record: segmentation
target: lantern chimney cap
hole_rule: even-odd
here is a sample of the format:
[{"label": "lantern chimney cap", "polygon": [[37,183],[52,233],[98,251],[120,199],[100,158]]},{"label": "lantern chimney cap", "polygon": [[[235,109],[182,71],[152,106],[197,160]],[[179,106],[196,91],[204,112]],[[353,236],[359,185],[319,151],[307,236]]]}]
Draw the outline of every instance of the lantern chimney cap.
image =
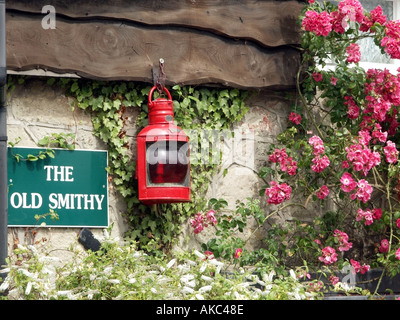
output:
[{"label": "lantern chimney cap", "polygon": [[174,119],[172,98],[168,90],[164,86],[163,90],[167,93],[168,99],[163,98],[159,98],[155,100],[152,100],[152,96],[154,92],[157,87],[155,86],[150,90],[148,99],[149,119],[149,125],[156,124],[163,124],[172,123]]}]

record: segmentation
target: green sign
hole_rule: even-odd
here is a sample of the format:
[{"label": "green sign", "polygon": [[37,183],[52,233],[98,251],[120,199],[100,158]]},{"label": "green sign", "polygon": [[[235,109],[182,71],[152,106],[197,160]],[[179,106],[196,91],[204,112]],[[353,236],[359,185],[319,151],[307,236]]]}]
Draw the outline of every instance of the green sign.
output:
[{"label": "green sign", "polygon": [[[108,182],[106,169],[107,165],[107,151],[70,150],[54,149],[54,158],[48,157],[34,161],[26,161],[29,154],[37,155],[46,149],[32,148],[15,147],[8,149],[8,226],[37,226],[44,222],[50,227],[108,227]],[[59,219],[53,221],[47,214],[53,210],[58,215]],[[21,155],[19,162],[14,155]],[[41,216],[43,218],[37,219],[35,217]]]}]

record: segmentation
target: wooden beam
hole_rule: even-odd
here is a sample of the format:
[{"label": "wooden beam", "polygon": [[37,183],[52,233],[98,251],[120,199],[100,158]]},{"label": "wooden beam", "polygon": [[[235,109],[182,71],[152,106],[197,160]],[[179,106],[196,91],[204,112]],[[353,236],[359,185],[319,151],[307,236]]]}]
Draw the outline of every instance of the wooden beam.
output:
[{"label": "wooden beam", "polygon": [[128,23],[137,23],[152,26],[179,26],[203,30],[233,38],[250,40],[267,47],[274,47],[300,43],[299,29],[297,20],[305,4],[295,1],[277,1],[229,0],[167,0],[114,0],[110,1],[96,0],[69,1],[63,0],[8,0],[6,3],[8,12],[16,10],[22,12],[40,14],[43,6],[48,5],[54,6],[57,16],[79,19],[105,19],[121,21]]},{"label": "wooden beam", "polygon": [[143,25],[130,25],[123,22],[116,23],[111,21],[74,21],[57,17],[57,29],[43,29],[41,25],[42,16],[7,13],[7,66],[9,70],[19,71],[37,69],[61,73],[74,73],[80,76],[93,79],[138,81],[152,83],[152,68],[158,68],[159,58],[165,59],[166,84],[196,85],[201,84],[218,84],[241,88],[286,88],[295,86],[295,76],[299,63],[300,55],[297,50],[286,47],[267,49],[245,40],[235,40],[191,29],[174,27],[155,28]]}]

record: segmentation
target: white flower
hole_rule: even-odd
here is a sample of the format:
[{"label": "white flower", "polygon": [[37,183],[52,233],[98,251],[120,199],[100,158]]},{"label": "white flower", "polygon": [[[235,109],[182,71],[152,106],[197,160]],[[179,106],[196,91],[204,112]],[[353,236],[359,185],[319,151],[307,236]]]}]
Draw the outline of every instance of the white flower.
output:
[{"label": "white flower", "polygon": [[218,265],[215,272],[217,273],[215,274],[219,274],[222,268],[222,265]]},{"label": "white flower", "polygon": [[255,282],[258,280],[259,280],[257,275],[252,275],[254,274],[250,275],[249,275],[246,277],[247,279],[252,281]]},{"label": "white flower", "polygon": [[186,264],[181,264],[183,265],[178,265],[177,267],[181,273],[185,273],[189,272],[191,268],[190,265]]},{"label": "white flower", "polygon": [[35,280],[38,280],[37,275],[30,272],[25,269],[18,269],[18,272],[20,272],[24,274],[26,276]]},{"label": "white flower", "polygon": [[137,280],[135,278],[131,278],[130,280],[129,278],[129,283],[132,284],[136,282]]},{"label": "white flower", "polygon": [[297,289],[293,292],[289,292],[288,295],[293,296],[294,296],[294,299],[299,300],[301,300],[301,298],[299,294],[298,293],[298,289]]},{"label": "white flower", "polygon": [[190,287],[194,288],[196,285],[196,281],[194,280],[190,281],[185,283],[185,284]]},{"label": "white flower", "polygon": [[8,289],[9,285],[9,278],[7,277],[0,285],[0,292],[2,292]]},{"label": "white flower", "polygon": [[251,284],[248,282],[243,282],[245,283],[240,283],[235,286],[238,288],[245,288],[249,286]]},{"label": "white flower", "polygon": [[180,279],[182,283],[186,286],[193,288],[196,286],[195,276],[190,274],[189,274],[182,276]]},{"label": "white flower", "polygon": [[262,286],[265,286],[267,284],[265,282],[258,279],[256,282]]},{"label": "white flower", "polygon": [[109,239],[110,237],[107,229],[103,229],[103,234],[105,239]]},{"label": "white flower", "polygon": [[107,275],[110,275],[112,273],[113,267],[106,267],[103,272]]},{"label": "white flower", "polygon": [[159,271],[155,270],[152,270],[147,273],[152,274],[157,274],[155,275],[159,274]]},{"label": "white flower", "polygon": [[205,255],[201,253],[197,250],[194,250],[194,254],[201,259],[205,259],[207,257]]},{"label": "white flower", "polygon": [[314,294],[309,292],[305,292],[305,297],[307,297],[309,299],[313,300],[314,298]]},{"label": "white flower", "polygon": [[263,275],[263,280],[266,282],[272,282],[273,280],[274,275],[276,275],[275,271],[273,269],[268,275],[264,274]]},{"label": "white flower", "polygon": [[155,294],[157,293],[157,290],[155,288],[151,288],[150,291]]},{"label": "white flower", "polygon": [[223,266],[224,263],[221,262],[215,259],[211,259],[213,260],[209,260],[209,263],[216,266]]},{"label": "white flower", "polygon": [[270,284],[265,286],[265,291],[269,291],[268,292],[272,289],[272,285]]},{"label": "white flower", "polygon": [[61,261],[60,258],[56,257],[44,256],[39,258],[39,262],[56,262]]},{"label": "white flower", "polygon": [[185,275],[180,278],[181,282],[184,282],[185,283],[189,281],[194,279],[195,277],[195,276],[191,274],[187,274]]},{"label": "white flower", "polygon": [[262,291],[261,294],[263,296],[267,296],[270,292],[270,290],[264,290],[266,291]]},{"label": "white flower", "polygon": [[32,287],[32,282],[28,282],[27,286],[25,290],[25,295],[29,295],[31,291]]},{"label": "white flower", "polygon": [[28,249],[24,246],[20,244],[17,244],[17,248],[21,250],[25,250]]},{"label": "white flower", "polygon": [[195,297],[199,300],[204,300],[204,297],[200,294],[196,294]]},{"label": "white flower", "polygon": [[351,285],[350,284],[349,286],[347,282],[339,282],[335,285],[335,289],[340,290],[340,289],[346,291],[348,291],[354,289],[355,286]]},{"label": "white flower", "polygon": [[163,277],[160,277],[156,280],[160,283],[167,282],[171,281],[171,279],[167,277],[161,276]]},{"label": "white flower", "polygon": [[28,247],[27,245],[28,249],[30,249],[34,255],[37,255],[38,253],[37,249],[32,245],[28,245]]},{"label": "white flower", "polygon": [[209,291],[212,290],[212,286],[210,285],[205,286],[201,287],[198,291],[201,293],[204,293]]},{"label": "white flower", "polygon": [[198,264],[194,261],[188,259],[184,260],[190,265],[195,266]]},{"label": "white flower", "polygon": [[43,273],[49,275],[55,274],[54,273],[54,272],[50,270],[45,267],[42,269],[42,271]]},{"label": "white flower", "polygon": [[245,296],[242,295],[235,291],[233,294],[234,294],[235,298],[235,299],[240,300],[245,300]]},{"label": "white flower", "polygon": [[206,270],[207,266],[207,264],[205,263],[203,263],[200,268],[199,272],[202,273]]},{"label": "white flower", "polygon": [[108,282],[114,284],[119,284],[120,282],[120,280],[116,279],[109,279]]},{"label": "white flower", "polygon": [[202,280],[209,281],[209,282],[214,280],[213,279],[213,278],[203,275],[201,277]]},{"label": "white flower", "polygon": [[297,278],[295,273],[291,268],[289,271],[290,276],[295,280],[297,280]]},{"label": "white flower", "polygon": [[176,261],[176,259],[172,259],[166,266],[167,269],[171,268],[175,263]]},{"label": "white flower", "polygon": [[91,300],[92,298],[93,300],[93,295],[96,294],[100,293],[99,292],[96,288],[95,290],[90,290],[85,294],[87,294],[87,298]]},{"label": "white flower", "polygon": [[71,290],[65,290],[61,291],[57,291],[56,294],[59,296],[69,296],[73,293],[72,292]]},{"label": "white flower", "polygon": [[184,287],[181,291],[181,293],[185,294],[190,293],[188,294],[193,293],[194,293],[194,290],[191,288],[184,286]]},{"label": "white flower", "polygon": [[257,295],[262,293],[262,291],[258,288],[253,288],[254,291]]}]

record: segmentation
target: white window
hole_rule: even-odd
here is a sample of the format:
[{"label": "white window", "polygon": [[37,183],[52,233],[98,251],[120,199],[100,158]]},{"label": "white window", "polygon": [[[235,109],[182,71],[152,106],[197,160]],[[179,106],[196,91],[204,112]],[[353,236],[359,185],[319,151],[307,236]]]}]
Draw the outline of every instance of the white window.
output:
[{"label": "white window", "polygon": [[[367,70],[371,68],[383,69],[385,68],[389,70],[393,73],[397,73],[397,68],[400,67],[400,59],[391,59],[387,54],[383,55],[378,47],[374,43],[373,39],[369,38],[358,41],[359,46],[360,44],[361,57],[360,66]],[[382,7],[383,13],[387,16],[387,20],[395,20],[400,19],[399,5],[400,1],[398,0],[393,0],[389,1],[385,0],[359,0],[363,6],[363,8],[369,12],[374,9],[379,5]]]},{"label": "white window", "polygon": [[[400,59],[392,59],[387,55],[381,53],[380,48],[376,46],[372,38],[365,38],[367,39],[362,39],[357,42],[360,46],[361,56],[361,60],[358,65],[362,67],[366,70],[371,68],[382,69],[387,68],[391,73],[396,74],[397,70],[400,66]],[[369,12],[374,9],[379,5],[382,7],[383,13],[387,16],[387,20],[400,20],[400,0],[359,0],[365,10]],[[330,0],[329,2],[333,3],[337,5],[339,1]],[[324,0],[316,0],[322,3]],[[333,67],[333,65],[330,65],[329,69]]]}]

